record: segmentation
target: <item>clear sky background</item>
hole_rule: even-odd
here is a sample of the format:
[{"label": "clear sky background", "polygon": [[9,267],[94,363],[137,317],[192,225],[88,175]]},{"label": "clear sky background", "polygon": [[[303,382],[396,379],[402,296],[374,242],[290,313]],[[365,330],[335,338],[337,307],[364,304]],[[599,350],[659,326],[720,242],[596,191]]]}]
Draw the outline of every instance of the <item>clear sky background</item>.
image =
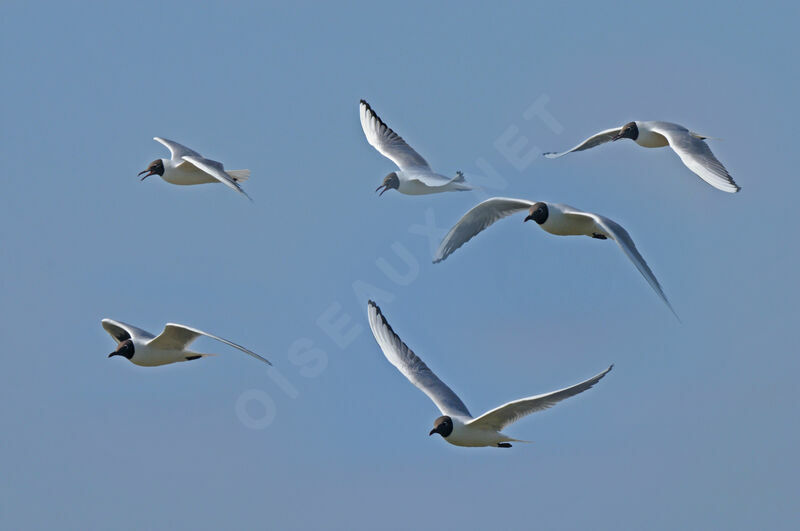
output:
[{"label": "clear sky background", "polygon": [[[266,528],[270,529],[796,529],[798,525],[798,266],[796,147],[799,81],[796,3],[745,6],[681,4],[535,3],[487,7],[484,2],[325,5],[129,2],[116,4],[4,2],[0,31],[2,74],[0,149],[5,174],[0,195],[0,356],[0,527],[7,529]],[[385,360],[367,327],[366,297],[375,297],[398,333],[477,413],[513,399],[572,385],[615,363],[615,369],[592,390],[512,425],[507,433],[536,443],[506,450],[457,448],[427,434],[439,411]],[[431,265],[432,245],[469,207],[490,194],[562,202],[611,217],[628,228],[683,320],[679,324],[613,242],[550,236],[517,216],[497,223],[441,264]],[[628,140],[552,161],[539,153],[568,148],[594,132],[637,119],[673,121],[716,138],[710,146],[743,188],[736,196],[718,192],[693,175],[670,149],[644,150]],[[222,354],[216,358],[159,368],[142,368],[107,355],[115,344],[99,324],[107,316],[158,333],[167,321],[189,324],[240,342],[274,361],[274,370],[208,339],[196,348]],[[484,191],[419,197],[373,191],[394,166],[366,143],[358,118],[360,97],[443,174],[461,170]],[[140,183],[135,174],[168,152],[152,136],[172,138],[233,169],[250,167],[253,204],[222,186],[177,187],[154,177]]]}]

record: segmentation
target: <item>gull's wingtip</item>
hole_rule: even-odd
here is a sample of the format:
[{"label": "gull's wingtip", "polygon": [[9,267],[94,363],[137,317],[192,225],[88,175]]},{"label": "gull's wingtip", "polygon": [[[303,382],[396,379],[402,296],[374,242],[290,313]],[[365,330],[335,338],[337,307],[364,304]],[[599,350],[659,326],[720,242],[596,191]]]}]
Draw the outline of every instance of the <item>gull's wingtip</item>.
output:
[{"label": "gull's wingtip", "polygon": [[375,301],[374,301],[370,299],[368,301],[368,313],[370,310],[374,310],[377,315],[382,318],[383,318],[382,312],[380,308]]},{"label": "gull's wingtip", "polygon": [[669,301],[665,299],[665,301],[668,307],[675,317],[679,324],[683,324],[683,323],[680,317],[672,306],[670,302]]},{"label": "gull's wingtip", "polygon": [[253,204],[254,204],[254,201],[244,190],[237,186],[237,191],[243,195]]}]

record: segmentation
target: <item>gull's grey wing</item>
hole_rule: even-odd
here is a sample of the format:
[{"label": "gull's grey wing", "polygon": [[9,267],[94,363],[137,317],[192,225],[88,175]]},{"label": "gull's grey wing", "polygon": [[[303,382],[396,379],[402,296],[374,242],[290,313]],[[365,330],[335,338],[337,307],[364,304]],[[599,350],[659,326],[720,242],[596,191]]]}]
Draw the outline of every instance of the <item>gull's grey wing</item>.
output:
[{"label": "gull's grey wing", "polygon": [[741,189],[735,182],[724,166],[713,154],[704,139],[681,126],[661,122],[652,129],[667,138],[670,146],[679,156],[684,164],[693,172],[713,187],[729,193],[736,193]]},{"label": "gull's grey wing", "polygon": [[174,160],[179,160],[185,156],[191,156],[202,157],[200,154],[193,150],[176,142],[160,137],[154,137],[155,140],[168,148],[171,154],[171,158]]},{"label": "gull's grey wing", "polygon": [[435,404],[444,415],[472,418],[467,408],[456,394],[431,371],[427,366],[396,334],[386,320],[378,306],[371,299],[368,303],[368,318],[370,326],[376,340],[387,359],[413,384],[425,393]]},{"label": "gull's grey wing", "polygon": [[614,136],[620,132],[621,128],[608,129],[595,134],[574,147],[566,151],[558,153],[556,152],[547,152],[543,154],[546,158],[557,158],[572,152],[581,151],[592,148],[601,144],[606,143],[612,140]]},{"label": "gull's grey wing", "polygon": [[190,163],[225,185],[242,194],[252,201],[250,197],[231,176],[226,173],[222,163],[201,157],[193,156],[183,156],[182,159]]},{"label": "gull's grey wing", "polygon": [[401,170],[415,169],[425,169],[430,171],[430,167],[423,157],[407,144],[404,139],[385,124],[377,115],[366,101],[360,100],[360,117],[362,128],[369,144],[386,157],[393,161]]},{"label": "gull's grey wing", "polygon": [[134,326],[118,321],[106,318],[101,321],[103,328],[119,343],[133,337],[143,340],[147,340],[154,337],[151,333]]},{"label": "gull's grey wing", "polygon": [[499,431],[525,416],[534,412],[546,409],[565,399],[578,394],[591,388],[613,368],[613,364],[601,373],[576,385],[553,392],[512,401],[487,412],[467,423],[468,426],[487,430]]},{"label": "gull's grey wing", "polygon": [[531,201],[509,198],[491,198],[480,203],[467,212],[451,229],[440,244],[433,261],[437,263],[443,260],[476,235],[497,221],[514,213],[528,209],[535,203]]},{"label": "gull's grey wing", "polygon": [[587,217],[594,220],[595,224],[601,233],[613,239],[619,246],[627,257],[632,262],[654,290],[677,318],[680,319],[664,293],[660,284],[652,271],[638,250],[634,242],[628,232],[620,225],[607,217],[592,213],[573,210],[565,212],[565,215],[569,215]]},{"label": "gull's grey wing", "polygon": [[218,341],[235,348],[269,365],[273,365],[269,361],[257,354],[242,346],[225,339],[203,331],[180,324],[168,323],[160,335],[148,342],[148,346],[164,350],[184,350],[196,339],[201,336],[205,336]]}]

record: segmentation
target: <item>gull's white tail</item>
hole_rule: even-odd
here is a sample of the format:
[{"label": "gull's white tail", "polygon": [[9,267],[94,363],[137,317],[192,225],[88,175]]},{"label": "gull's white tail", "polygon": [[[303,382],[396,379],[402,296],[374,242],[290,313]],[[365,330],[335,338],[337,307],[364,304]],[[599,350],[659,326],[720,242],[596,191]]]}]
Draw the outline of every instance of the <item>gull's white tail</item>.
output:
[{"label": "gull's white tail", "polygon": [[723,139],[700,134],[692,131],[690,131],[690,135],[691,135],[701,140],[708,140],[706,139],[715,140],[723,140]]},{"label": "gull's white tail", "polygon": [[474,189],[472,186],[466,183],[464,175],[462,171],[457,171],[456,176],[446,184],[456,184],[455,190],[462,191],[466,191]]},{"label": "gull's white tail", "polygon": [[226,173],[233,179],[237,182],[241,182],[245,181],[249,178],[251,171],[248,169],[241,170],[226,170]]}]

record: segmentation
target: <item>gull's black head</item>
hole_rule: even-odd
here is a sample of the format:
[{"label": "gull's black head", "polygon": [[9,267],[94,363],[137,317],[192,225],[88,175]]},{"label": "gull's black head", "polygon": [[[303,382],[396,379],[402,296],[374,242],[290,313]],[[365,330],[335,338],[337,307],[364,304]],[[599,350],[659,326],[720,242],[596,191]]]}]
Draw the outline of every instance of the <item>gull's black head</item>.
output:
[{"label": "gull's black head", "polygon": [[434,429],[430,431],[429,436],[435,433],[439,433],[442,437],[446,437],[445,438],[451,434],[453,430],[453,423],[451,417],[447,416],[441,416],[435,420],[434,425]]},{"label": "gull's black head", "polygon": [[133,357],[135,350],[134,345],[131,339],[127,339],[119,343],[118,347],[115,351],[108,355],[109,358],[115,356],[123,356],[129,360]]},{"label": "gull's black head", "polygon": [[382,188],[383,188],[379,195],[381,195],[386,191],[390,189],[398,189],[400,182],[396,172],[390,172],[384,179],[381,185],[375,190],[376,192]]},{"label": "gull's black head", "polygon": [[543,202],[538,202],[531,206],[529,210],[529,214],[524,221],[532,220],[536,221],[537,224],[542,225],[548,218],[549,214],[549,210],[547,204]]},{"label": "gull's black head", "polygon": [[619,133],[612,138],[613,142],[614,141],[624,138],[635,140],[638,138],[639,134],[638,128],[635,122],[629,122],[621,128]]},{"label": "gull's black head", "polygon": [[151,175],[156,175],[163,176],[164,172],[164,165],[162,159],[158,159],[149,164],[147,169],[142,171],[137,175],[141,175],[144,173],[148,173],[140,179],[143,180]]}]

